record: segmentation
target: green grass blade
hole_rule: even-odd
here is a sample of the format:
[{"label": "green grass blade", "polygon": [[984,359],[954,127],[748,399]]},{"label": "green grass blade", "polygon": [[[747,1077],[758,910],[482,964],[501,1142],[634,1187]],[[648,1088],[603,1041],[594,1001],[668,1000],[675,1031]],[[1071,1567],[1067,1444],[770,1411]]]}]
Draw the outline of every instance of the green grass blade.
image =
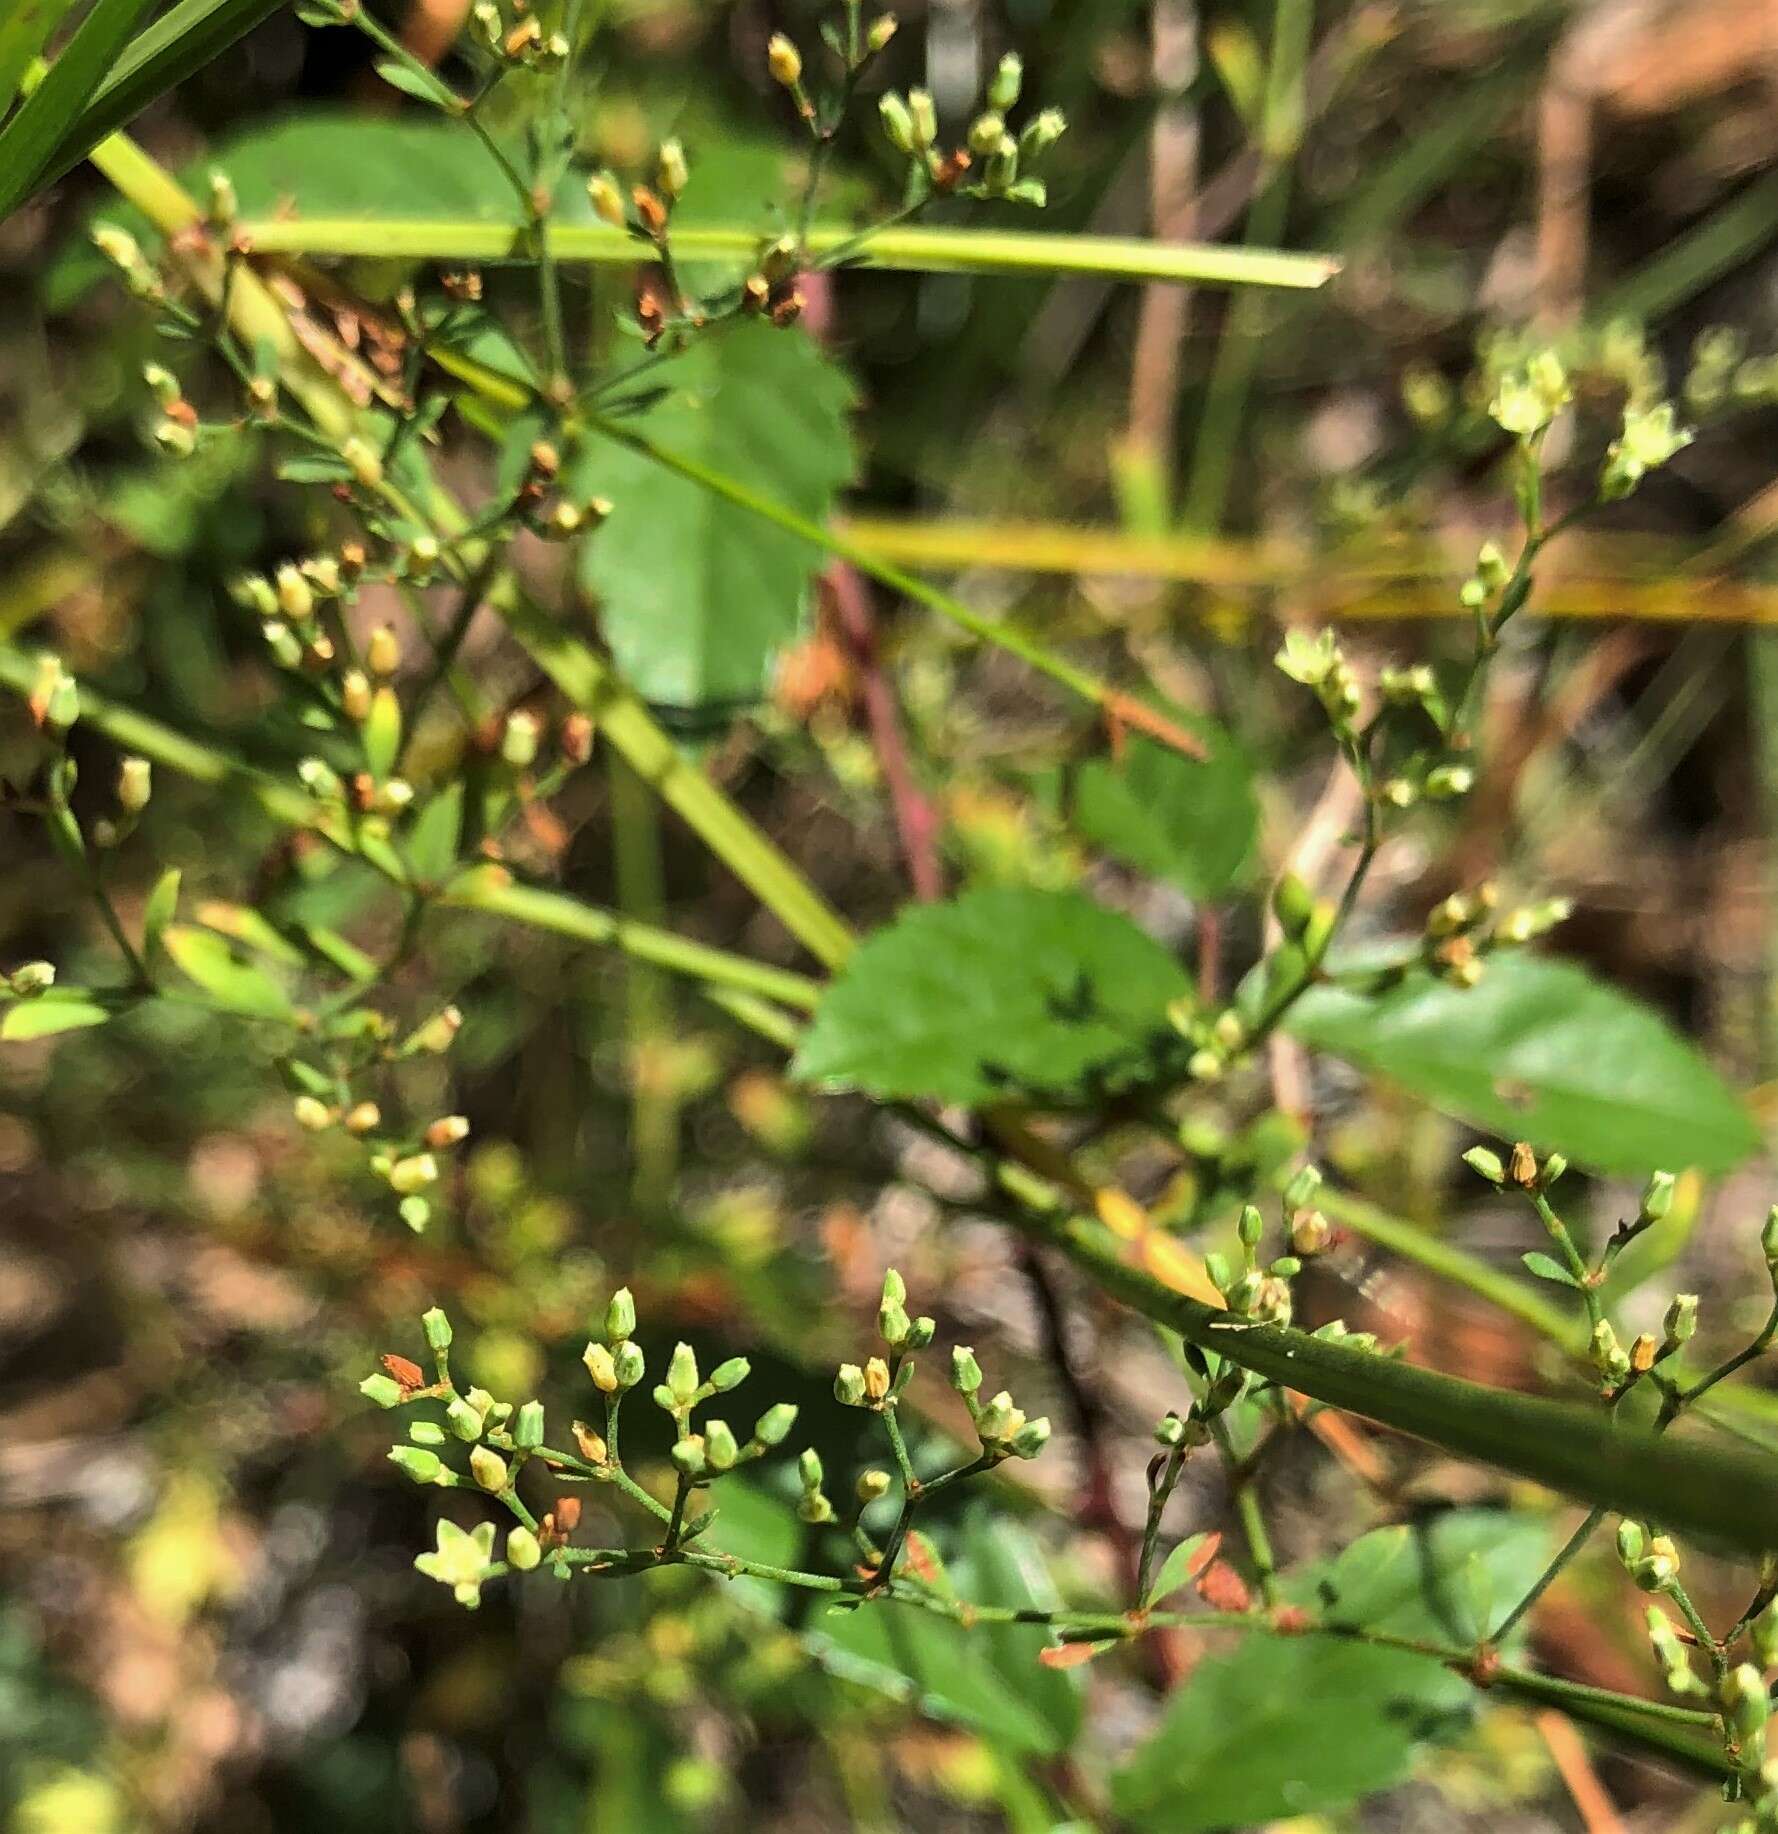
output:
[{"label": "green grass blade", "polygon": [[183,0],[130,42],[83,109],[58,139],[45,172],[46,183],[62,175],[105,137],[128,123],[153,100],[208,63],[282,6],[282,0]]},{"label": "green grass blade", "polygon": [[[857,243],[857,265],[891,270],[1006,275],[1092,275],[1115,280],[1310,289],[1326,284],[1340,265],[1330,257],[1269,249],[1164,243],[1140,238],[897,226],[862,235],[848,226],[816,225],[806,238],[810,253],[819,258]],[[399,259],[494,261],[531,258],[531,232],[526,226],[474,219],[434,219],[366,215],[309,217],[253,219],[242,227],[257,252],[380,256]],[[553,258],[566,263],[635,265],[650,258],[632,236],[601,224],[554,225],[548,235]],[[682,261],[747,256],[760,246],[756,229],[690,225],[673,233],[673,253]]]},{"label": "green grass blade", "polygon": [[14,0],[12,10],[0,19],[0,119],[10,106],[28,69],[41,52],[58,23],[72,8],[73,0]]},{"label": "green grass blade", "polygon": [[6,218],[43,183],[59,141],[87,103],[128,40],[149,0],[97,0],[43,79],[0,130],[0,221]]}]

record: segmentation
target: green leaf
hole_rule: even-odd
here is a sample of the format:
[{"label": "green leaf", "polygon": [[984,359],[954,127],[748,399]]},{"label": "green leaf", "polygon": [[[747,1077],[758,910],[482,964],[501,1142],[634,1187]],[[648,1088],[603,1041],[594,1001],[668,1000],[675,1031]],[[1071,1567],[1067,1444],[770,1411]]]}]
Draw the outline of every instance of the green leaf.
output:
[{"label": "green leaf", "polygon": [[45,178],[57,146],[127,42],[149,0],[96,0],[41,81],[0,129],[0,221],[6,218],[37,189]]},{"label": "green leaf", "polygon": [[[1159,1729],[1113,1780],[1113,1799],[1120,1817],[1159,1834],[1203,1834],[1337,1809],[1408,1775],[1417,1747],[1450,1738],[1467,1723],[1474,1697],[1470,1684],[1427,1657],[1320,1636],[1278,1637],[1254,1633],[1229,1652],[1203,1661],[1172,1697]],[[1422,1528],[1393,1527],[1362,1537],[1335,1560],[1316,1564],[1285,1581],[1285,1598],[1328,1621],[1404,1637],[1467,1645],[1481,1629],[1477,1602],[1494,1618],[1529,1587],[1543,1563],[1547,1539],[1537,1522],[1495,1511],[1444,1514]]]},{"label": "green leaf", "polygon": [[[718,709],[756,702],[768,686],[775,657],[803,628],[810,580],[825,560],[817,548],[611,440],[594,438],[575,471],[574,490],[611,500],[612,516],[581,546],[581,577],[601,602],[601,627],[627,683],[650,702],[678,709]],[[632,423],[643,434],[716,471],[746,479],[804,517],[821,520],[855,467],[846,418],[853,399],[850,381],[803,332],[747,322],[717,337],[704,338],[649,379],[669,385]]]},{"label": "green leaf", "polygon": [[378,76],[391,87],[435,108],[447,107],[450,103],[449,93],[439,81],[424,70],[415,68],[398,59],[386,58],[377,61],[374,67]]},{"label": "green leaf", "polygon": [[170,925],[163,934],[163,946],[182,972],[220,1005],[243,1016],[287,1020],[293,1016],[293,1007],[283,989],[261,968],[237,960],[221,937],[210,931],[187,925]]},{"label": "green leaf", "polygon": [[457,860],[463,823],[464,787],[459,779],[451,783],[427,802],[414,820],[406,835],[404,849],[410,870],[417,880],[433,884],[442,881]]},{"label": "green leaf", "polygon": [[[901,1701],[932,1718],[973,1729],[1008,1751],[1029,1756],[1051,1756],[1070,1745],[1079,1727],[1082,1709],[1078,1676],[1045,1668],[1037,1658],[1056,1638],[1042,1625],[979,1624],[970,1628],[918,1608],[876,1600],[854,1609],[816,1607],[798,1622],[797,1636],[827,1673]],[[956,1545],[945,1547],[945,1568],[960,1595],[987,1606],[1053,1610],[1061,1605],[1029,1533],[997,1513],[979,1505],[966,1513]],[[710,1537],[713,1546],[776,1565],[794,1561],[801,1537],[791,1509],[754,1487],[730,1481],[716,1494],[721,1513]],[[785,1588],[746,1577],[733,1583],[731,1595],[775,1618],[785,1607]]]},{"label": "green leaf", "polygon": [[1166,715],[1206,743],[1210,756],[1200,763],[1144,737],[1127,738],[1120,759],[1100,758],[1050,774],[1044,788],[1078,834],[1127,864],[1176,885],[1194,898],[1218,897],[1238,881],[1251,856],[1258,829],[1258,809],[1250,763],[1233,739],[1211,722],[1169,706]]},{"label": "green leaf", "polygon": [[216,57],[281,7],[282,0],[182,0],[129,42],[83,110],[59,139],[45,176],[46,183],[62,175],[109,134],[126,125],[151,102]]},{"label": "green leaf", "polygon": [[1029,1091],[1061,1105],[1092,1088],[1116,1089],[1150,1077],[1181,1045],[1164,1015],[1168,1004],[1190,994],[1190,982],[1178,962],[1134,924],[1076,892],[999,887],[965,894],[952,902],[913,908],[862,943],[829,986],[795,1061],[794,1073],[804,1081],[891,1098],[923,1097],[979,1105]]},{"label": "green leaf", "polygon": [[1627,1175],[1690,1165],[1715,1174],[1731,1169],[1757,1147],[1759,1133],[1739,1100],[1700,1055],[1648,1007],[1596,981],[1574,964],[1514,952],[1491,960],[1479,985],[1462,990],[1415,970],[1397,987],[1376,997],[1331,986],[1313,990],[1290,1011],[1284,1026],[1305,1042],[1390,1079],[1439,1108],[1509,1139],[1523,1139],[1601,1171]]},{"label": "green leaf", "polygon": [[1208,1538],[1203,1532],[1185,1538],[1171,1550],[1152,1579],[1145,1603],[1152,1606],[1184,1586],[1190,1577],[1191,1563]]},{"label": "green leaf", "polygon": [[12,0],[11,6],[0,18],[0,119],[10,107],[27,70],[40,53],[57,24],[72,8],[74,0]]},{"label": "green leaf", "polygon": [[398,695],[392,686],[385,684],[374,690],[369,713],[361,737],[365,761],[373,777],[382,782],[394,772],[400,754],[403,727],[402,711]]},{"label": "green leaf", "polygon": [[67,1031],[92,1027],[105,1023],[113,1016],[110,1011],[94,1003],[77,988],[52,989],[38,996],[8,1005],[0,1017],[0,1040],[18,1042],[51,1036]]},{"label": "green leaf", "polygon": [[182,875],[179,868],[167,868],[157,880],[146,901],[144,912],[144,949],[151,956],[162,946],[166,929],[176,915]]},{"label": "green leaf", "polygon": [[1521,1256],[1522,1263],[1535,1277],[1547,1281],[1573,1287],[1577,1284],[1570,1271],[1547,1254],[1540,1251],[1530,1251]]}]

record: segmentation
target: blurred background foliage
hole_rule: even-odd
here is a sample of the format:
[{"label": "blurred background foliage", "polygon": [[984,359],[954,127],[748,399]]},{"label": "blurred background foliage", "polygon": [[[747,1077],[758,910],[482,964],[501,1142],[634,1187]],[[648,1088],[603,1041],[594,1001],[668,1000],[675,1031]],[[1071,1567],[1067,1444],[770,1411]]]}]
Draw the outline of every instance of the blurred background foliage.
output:
[{"label": "blurred background foliage", "polygon": [[[868,1329],[884,1264],[1066,1431],[994,1514],[945,1526],[987,1595],[1103,1596],[1140,1509],[1147,1429],[1179,1390],[1155,1331],[1045,1269],[972,1211],[970,1182],[892,1120],[791,1088],[777,1059],[664,976],[547,938],[458,918],[436,928],[419,1000],[448,993],[467,1020],[439,1098],[475,1130],[433,1232],[411,1240],[349,1157],[294,1132],[274,1075],[237,1026],[164,1004],[91,1034],[7,1048],[0,1089],[0,1823],[30,1834],[162,1828],[371,1831],[1054,1827],[1108,1816],[1085,1779],[1144,1739],[1198,1652],[1171,1638],[1065,1678],[1005,1636],[969,1649],[868,1647],[677,1570],[631,1586],[507,1587],[470,1617],[410,1569],[435,1505],[392,1473],[355,1382],[435,1299],[455,1316],[472,1378],[575,1408],[578,1343],[613,1283],[636,1287],[648,1341],[748,1352],[761,1390],[810,1401],[836,1462],[866,1455],[819,1397]],[[1095,282],[844,273],[809,314],[855,391],[850,448],[818,466],[879,552],[949,571],[968,600],[1224,721],[1240,748],[1184,835],[1152,831],[1166,783],[1102,784],[1094,834],[1059,819],[1057,779],[1095,736],[1009,659],[882,598],[877,629],[952,884],[1088,884],[1167,939],[1250,954],[1230,891],[1261,882],[1316,801],[1326,760],[1312,722],[1268,667],[1280,619],[1350,619],[1359,652],[1437,656],[1478,538],[1507,526],[1496,444],[1461,386],[1489,326],[1642,320],[1677,375],[1707,327],[1778,344],[1778,21],[1756,0],[1433,0],[1310,6],[1299,0],[952,0],[906,7],[890,64],[958,114],[1003,48],[1023,52],[1031,95],[1072,122],[1048,227],[1232,239],[1336,253],[1344,271],[1316,294],[1150,292]],[[1494,685],[1480,793],[1389,863],[1375,921],[1415,928],[1439,897],[1484,875],[1578,901],[1561,947],[1661,1006],[1745,1083],[1774,1069],[1772,798],[1778,777],[1771,408],[1756,400],[1561,552]],[[0,628],[48,634],[83,678],[262,760],[298,756],[226,586],[317,538],[313,498],[270,480],[246,442],[168,466],[145,438],[143,319],[96,268],[82,233],[111,198],[84,167],[0,228]],[[394,202],[411,215],[485,212],[488,171],[372,79],[363,41],[278,15],[151,111],[136,132],[172,168],[227,167],[249,216]],[[831,597],[792,636],[763,702],[729,677],[655,688],[719,779],[862,928],[907,895],[859,654]],[[760,54],[774,28],[814,38],[807,6],[613,0],[575,116],[587,159],[633,169],[669,131],[693,152],[687,216],[756,222],[797,157]],[[789,939],[603,756],[528,821],[527,855],[585,896],[789,964]],[[1314,1831],[1579,1827],[1588,1762],[1534,1713],[1507,1708],[1439,1728],[1380,1796],[1287,1824]],[[356,922],[366,887],[231,801],[164,777],[116,875],[126,911],[175,863],[195,900],[275,893],[285,919]],[[1506,1266],[1532,1241],[1522,1219],[1452,1180],[1463,1129],[1319,1064],[1312,1093],[1329,1159],[1359,1193]],[[1266,1474],[1281,1554],[1313,1559],[1373,1518],[1369,1483],[1401,1514],[1453,1501],[1559,1511],[1403,1444],[1360,1434],[1334,1459],[1307,1438]],[[1353,1238],[1316,1303],[1480,1380],[1540,1384],[1529,1335]],[[0,822],[0,955],[97,978],[106,943],[31,820]],[[1538,1608],[1537,1649],[1559,1671],[1614,1687],[1648,1682],[1620,1575],[1583,1563]],[[1770,1196],[1760,1164],[1685,1202],[1661,1251],[1726,1319],[1748,1308],[1746,1218]],[[1177,1218],[1222,1218],[1242,1167],[1282,1164],[1296,1140],[1275,1116],[1232,1140],[1204,1130],[1192,1176],[1152,1195]],[[1696,1785],[1600,1751],[1627,1827],[1714,1827]],[[479,631],[474,665],[496,704],[536,692],[524,654]],[[1340,1737],[1339,1728],[1229,1722],[1223,1765],[1265,1766],[1269,1740]],[[447,55],[461,9],[428,0],[387,16],[424,55]],[[874,135],[843,145],[835,215],[888,178]],[[628,279],[581,268],[570,304],[583,335]],[[36,743],[17,707],[0,722],[0,775],[28,777]],[[409,276],[400,262],[355,259],[339,281],[374,302]],[[1187,1492],[1197,1526],[1227,1510],[1214,1474]],[[1625,1193],[1600,1181],[1584,1206],[1606,1227]],[[489,298],[524,321],[529,304],[491,273]],[[648,573],[647,527],[620,563]]]}]

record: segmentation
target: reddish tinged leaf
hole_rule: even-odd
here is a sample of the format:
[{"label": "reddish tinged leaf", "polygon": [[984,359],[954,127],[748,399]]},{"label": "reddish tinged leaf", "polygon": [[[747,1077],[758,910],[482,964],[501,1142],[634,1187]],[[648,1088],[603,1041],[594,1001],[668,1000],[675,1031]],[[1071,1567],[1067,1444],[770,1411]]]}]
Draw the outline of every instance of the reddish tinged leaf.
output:
[{"label": "reddish tinged leaf", "polygon": [[1187,1568],[1187,1577],[1195,1580],[1211,1565],[1219,1552],[1222,1536],[1219,1530],[1208,1535],[1190,1559]]},{"label": "reddish tinged leaf", "polygon": [[1235,1569],[1226,1562],[1216,1560],[1198,1577],[1196,1588],[1199,1594],[1212,1609],[1225,1612],[1245,1612],[1250,1608],[1251,1598],[1248,1588]]},{"label": "reddish tinged leaf", "polygon": [[1110,1642],[1070,1642],[1046,1647],[1039,1651],[1038,1660],[1044,1667],[1055,1670],[1065,1670],[1085,1665],[1111,1646]]}]

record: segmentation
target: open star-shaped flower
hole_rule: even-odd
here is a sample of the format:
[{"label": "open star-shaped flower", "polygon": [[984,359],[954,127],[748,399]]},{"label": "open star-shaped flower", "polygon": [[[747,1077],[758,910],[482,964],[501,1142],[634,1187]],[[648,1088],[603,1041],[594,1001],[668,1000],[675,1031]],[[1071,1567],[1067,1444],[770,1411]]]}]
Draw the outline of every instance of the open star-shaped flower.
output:
[{"label": "open star-shaped flower", "polygon": [[437,1525],[435,1550],[418,1555],[413,1563],[418,1571],[451,1588],[458,1603],[472,1609],[480,1604],[480,1585],[493,1571],[492,1553],[495,1531],[493,1522],[484,1522],[468,1533],[449,1520],[440,1520]]}]

